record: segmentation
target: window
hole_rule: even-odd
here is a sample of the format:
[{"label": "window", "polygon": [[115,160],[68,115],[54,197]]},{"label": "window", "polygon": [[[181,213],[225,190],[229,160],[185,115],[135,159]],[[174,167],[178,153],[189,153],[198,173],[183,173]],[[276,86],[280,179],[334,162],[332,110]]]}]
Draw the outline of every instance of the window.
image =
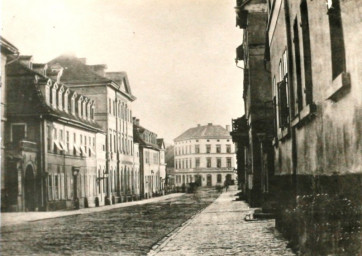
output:
[{"label": "window", "polygon": [[227,153],[231,153],[231,145],[226,145],[226,151]]},{"label": "window", "polygon": [[48,200],[53,200],[53,185],[52,178],[53,178],[51,174],[48,176]]},{"label": "window", "polygon": [[200,146],[199,145],[195,145],[195,152],[196,154],[200,153]]},{"label": "window", "polygon": [[25,124],[12,124],[12,141],[15,143],[17,143],[22,140],[26,138],[26,128]]},{"label": "window", "polygon": [[206,145],[206,153],[211,153],[211,145]]},{"label": "window", "polygon": [[297,100],[297,106],[296,104],[297,109],[293,110],[293,112],[298,112],[302,110],[303,106],[303,92],[302,85],[301,66],[300,47],[298,25],[298,21],[299,20],[295,19],[293,28],[294,38],[293,42],[294,42],[295,57],[296,73],[296,77],[297,85],[296,83],[297,89],[297,94],[296,98]]},{"label": "window", "polygon": [[288,75],[287,54],[287,49],[283,54],[281,61],[280,59],[279,68],[279,73],[281,81],[277,84],[278,89],[278,93],[279,115],[279,122],[280,120],[279,126],[282,128],[286,127],[289,122],[289,108],[288,87]]},{"label": "window", "polygon": [[59,199],[59,190],[58,192],[59,186],[59,176],[60,175],[56,174],[54,176],[54,189],[53,187],[54,194],[54,198],[52,199],[57,200]]},{"label": "window", "polygon": [[232,167],[231,158],[227,158],[227,167],[230,168]]},{"label": "window", "polygon": [[114,133],[113,138],[114,152],[117,152],[117,145],[116,140],[116,136]]},{"label": "window", "polygon": [[87,154],[88,151],[86,150],[88,150],[87,137],[88,136],[84,136],[84,143],[85,153]]},{"label": "window", "polygon": [[307,105],[311,104],[313,100],[313,85],[312,78],[311,57],[310,36],[309,29],[309,25],[308,8],[306,0],[303,0],[301,4],[301,16],[303,41],[304,65],[305,86],[306,102]]},{"label": "window", "polygon": [[70,146],[69,143],[69,131],[66,131],[66,147],[68,148],[66,148],[69,153]]},{"label": "window", "polygon": [[53,146],[51,142],[52,142],[52,133],[51,133],[52,131],[50,126],[47,126],[47,145],[48,151],[51,151],[52,150],[52,146]]},{"label": "window", "polygon": [[217,158],[217,167],[220,168],[221,168],[221,158]]},{"label": "window", "polygon": [[217,183],[221,183],[222,182],[222,178],[221,174],[218,174],[217,177]]},{"label": "window", "polygon": [[195,161],[195,167],[198,168],[200,167],[200,158],[196,158]]},{"label": "window", "polygon": [[109,99],[109,105],[108,103],[109,110],[109,114],[113,113],[112,112],[111,99]]},{"label": "window", "polygon": [[343,32],[341,15],[340,4],[340,0],[331,0],[327,2],[329,2],[328,11],[330,31],[331,48],[332,66],[332,78],[334,79],[345,70],[345,50]]},{"label": "window", "polygon": [[207,158],[207,168],[211,168],[211,158]]},{"label": "window", "polygon": [[221,153],[221,145],[216,145],[216,153]]}]

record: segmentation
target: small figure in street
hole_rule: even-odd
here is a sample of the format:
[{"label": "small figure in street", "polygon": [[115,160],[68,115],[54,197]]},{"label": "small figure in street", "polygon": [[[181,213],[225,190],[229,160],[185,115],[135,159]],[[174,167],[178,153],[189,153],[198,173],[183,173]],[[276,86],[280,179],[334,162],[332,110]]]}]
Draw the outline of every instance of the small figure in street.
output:
[{"label": "small figure in street", "polygon": [[227,192],[229,185],[229,183],[227,179],[224,181],[225,192]]}]

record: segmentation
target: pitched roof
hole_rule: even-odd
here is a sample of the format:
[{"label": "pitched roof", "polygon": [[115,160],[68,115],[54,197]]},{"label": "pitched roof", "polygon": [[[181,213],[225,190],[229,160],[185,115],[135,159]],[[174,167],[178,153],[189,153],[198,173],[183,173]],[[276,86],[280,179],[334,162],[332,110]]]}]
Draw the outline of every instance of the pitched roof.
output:
[{"label": "pitched roof", "polygon": [[150,131],[143,127],[136,124],[134,124],[133,127],[133,132],[134,142],[139,143],[140,146],[143,147],[151,148],[159,151],[160,149],[158,145],[156,144],[150,143],[144,140],[141,135],[142,134],[146,131]]},{"label": "pitched roof", "polygon": [[5,37],[0,36],[0,49],[8,54],[16,54],[18,53],[18,49],[12,44],[4,38]]},{"label": "pitched roof", "polygon": [[48,66],[51,68],[53,66],[60,66],[64,68],[63,73],[60,80],[61,82],[72,83],[104,83],[111,82],[111,80],[102,76],[101,76],[96,73],[87,65],[81,60],[73,55],[68,54],[64,54],[48,62]]},{"label": "pitched roof", "polygon": [[[42,115],[46,116],[50,118],[54,118],[62,120],[70,121],[73,125],[80,126],[87,129],[102,131],[101,126],[94,121],[90,120],[86,120],[79,117],[58,109],[54,109],[46,103],[45,96],[41,91],[40,86],[48,83],[51,79],[36,71],[29,68],[23,64],[17,61],[13,63],[9,67],[7,71],[13,75],[24,75],[29,74],[35,76],[35,81],[22,89],[27,94],[31,97],[26,97],[30,99],[35,103],[14,104],[18,105],[16,114],[23,115]],[[13,104],[9,103],[9,107]],[[65,85],[64,88],[68,88]],[[11,88],[14,90],[16,88]]]},{"label": "pitched roof", "polygon": [[161,149],[165,148],[164,139],[162,138],[158,138],[157,141],[158,147]]},{"label": "pitched roof", "polygon": [[179,141],[191,139],[215,139],[213,138],[222,139],[231,139],[231,137],[229,133],[226,129],[219,125],[215,125],[210,124],[203,126],[200,125],[196,127],[191,128],[187,130],[179,136],[174,139],[174,141]]}]

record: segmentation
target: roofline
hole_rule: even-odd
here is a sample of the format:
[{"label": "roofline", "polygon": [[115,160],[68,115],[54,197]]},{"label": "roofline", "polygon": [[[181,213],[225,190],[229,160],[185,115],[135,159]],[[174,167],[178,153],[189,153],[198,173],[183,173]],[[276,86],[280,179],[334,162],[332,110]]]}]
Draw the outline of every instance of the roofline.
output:
[{"label": "roofline", "polygon": [[9,52],[13,54],[18,54],[19,52],[18,48],[11,43],[7,40],[4,37],[0,36],[1,46],[1,50],[3,50],[3,48]]},{"label": "roofline", "polygon": [[176,138],[173,140],[175,142],[188,140],[193,139],[229,139],[233,138],[230,136],[226,136],[227,135],[223,136],[204,136],[200,137],[196,136],[180,139]]}]

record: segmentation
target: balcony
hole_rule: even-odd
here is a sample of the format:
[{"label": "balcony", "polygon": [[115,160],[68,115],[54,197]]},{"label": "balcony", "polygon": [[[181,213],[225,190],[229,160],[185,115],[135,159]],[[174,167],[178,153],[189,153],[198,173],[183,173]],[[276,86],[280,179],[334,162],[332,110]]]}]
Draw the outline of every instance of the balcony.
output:
[{"label": "balcony", "polygon": [[249,131],[249,127],[246,120],[245,115],[241,117],[236,119],[233,119],[232,122],[232,130],[230,133],[230,134],[232,137],[233,142],[236,142],[244,144],[248,144],[248,139],[249,141],[248,135]]}]

